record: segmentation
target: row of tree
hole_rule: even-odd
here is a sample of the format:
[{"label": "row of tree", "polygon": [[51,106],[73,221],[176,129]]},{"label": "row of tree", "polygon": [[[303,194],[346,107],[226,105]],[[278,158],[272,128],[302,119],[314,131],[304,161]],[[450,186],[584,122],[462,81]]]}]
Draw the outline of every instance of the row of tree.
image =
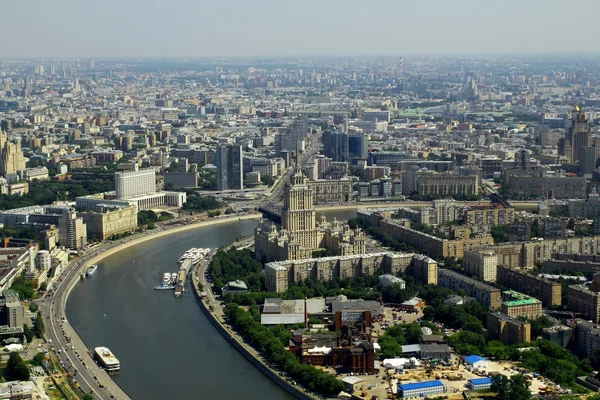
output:
[{"label": "row of tree", "polygon": [[254,259],[250,250],[246,249],[240,250],[234,247],[227,250],[219,249],[212,259],[210,263],[208,271],[214,281],[215,288],[219,291],[228,281],[241,280],[245,282],[250,290],[254,292],[259,292],[264,291],[264,277],[262,264]]},{"label": "row of tree", "polygon": [[200,196],[196,194],[187,197],[187,199],[182,208],[184,210],[188,210],[196,212],[202,212],[216,209],[220,208],[224,205],[218,201],[215,197],[211,196]]},{"label": "row of tree", "polygon": [[290,377],[310,390],[325,396],[335,395],[344,389],[344,383],[334,376],[324,371],[309,365],[301,364],[297,357],[288,351],[278,336],[271,330],[262,325],[252,316],[251,312],[244,310],[234,303],[229,303],[225,311],[229,321],[236,329],[243,336],[269,361],[277,366],[278,370],[283,371]]}]

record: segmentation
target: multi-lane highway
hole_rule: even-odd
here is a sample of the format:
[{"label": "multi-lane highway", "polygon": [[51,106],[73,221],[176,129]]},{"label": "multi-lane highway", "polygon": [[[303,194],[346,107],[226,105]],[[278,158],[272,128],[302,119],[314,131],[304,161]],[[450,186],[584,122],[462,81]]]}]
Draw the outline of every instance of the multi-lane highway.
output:
[{"label": "multi-lane highway", "polygon": [[[74,331],[66,319],[65,310],[67,294],[70,286],[77,280],[88,257],[84,254],[81,259],[70,264],[62,273],[49,295],[40,305],[46,324],[46,334],[59,360],[67,371],[73,373],[73,378],[80,386],[83,391],[90,394],[99,399],[130,399],[123,390],[109,377],[107,373],[96,364],[85,345]],[[119,244],[118,242],[90,252],[89,256],[94,255],[99,251],[105,251]]]}]

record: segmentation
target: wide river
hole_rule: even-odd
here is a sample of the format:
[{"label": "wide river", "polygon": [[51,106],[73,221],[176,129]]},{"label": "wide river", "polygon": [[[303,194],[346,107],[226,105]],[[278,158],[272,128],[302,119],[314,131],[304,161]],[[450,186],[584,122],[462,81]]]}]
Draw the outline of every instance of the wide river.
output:
[{"label": "wide river", "polygon": [[[67,304],[67,317],[88,348],[107,345],[121,361],[121,373],[113,378],[133,399],[210,398],[259,400],[266,399],[293,399],[293,397],[261,373],[228,343],[216,330],[201,311],[192,293],[188,292],[178,299],[174,298],[172,291],[158,291],[153,289],[160,281],[164,272],[174,272],[178,269],[177,259],[190,247],[220,247],[242,236],[251,235],[257,222],[253,220],[231,222],[190,230],[130,247],[103,260],[93,278],[84,280],[73,289]],[[355,210],[325,212],[328,218],[348,219],[356,215]]]}]

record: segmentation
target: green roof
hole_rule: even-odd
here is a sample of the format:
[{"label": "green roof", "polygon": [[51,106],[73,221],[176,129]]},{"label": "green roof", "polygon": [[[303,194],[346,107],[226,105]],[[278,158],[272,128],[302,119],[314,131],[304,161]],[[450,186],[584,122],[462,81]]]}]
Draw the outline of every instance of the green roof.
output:
[{"label": "green roof", "polygon": [[513,300],[504,302],[504,305],[509,306],[518,306],[541,303],[540,302],[540,301],[534,298],[528,298],[530,299],[517,300]]},{"label": "green roof", "polygon": [[503,292],[503,295],[510,298],[510,300],[504,301],[503,305],[510,306],[518,306],[541,303],[538,299],[537,299],[516,291],[509,290]]}]

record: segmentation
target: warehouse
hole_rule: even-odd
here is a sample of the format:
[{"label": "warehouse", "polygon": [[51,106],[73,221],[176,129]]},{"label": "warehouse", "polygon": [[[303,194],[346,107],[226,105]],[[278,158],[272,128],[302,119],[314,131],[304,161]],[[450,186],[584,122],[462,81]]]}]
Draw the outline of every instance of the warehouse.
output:
[{"label": "warehouse", "polygon": [[476,369],[487,368],[488,366],[489,361],[486,359],[480,356],[475,355],[465,356],[465,363],[468,369]]},{"label": "warehouse", "polygon": [[447,390],[444,385],[441,381],[437,380],[422,382],[417,383],[401,384],[398,385],[398,395],[400,398],[425,397],[437,394],[443,393]]}]

